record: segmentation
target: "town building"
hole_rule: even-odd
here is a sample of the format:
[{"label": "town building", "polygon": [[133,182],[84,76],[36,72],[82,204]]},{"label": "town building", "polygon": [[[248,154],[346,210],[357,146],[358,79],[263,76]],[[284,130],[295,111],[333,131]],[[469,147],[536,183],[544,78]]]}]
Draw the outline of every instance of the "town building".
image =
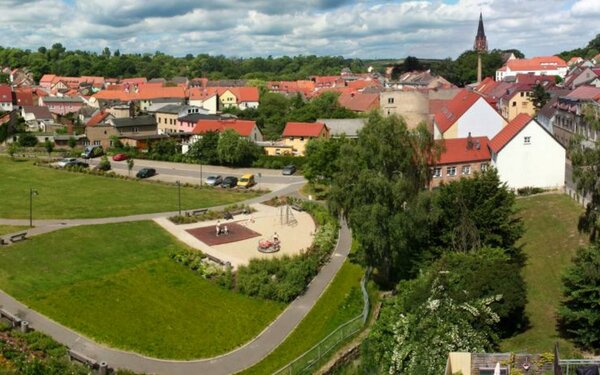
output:
[{"label": "town building", "polygon": [[598,139],[599,133],[597,129],[593,129],[587,122],[585,118],[584,111],[588,108],[598,111],[600,110],[600,89],[592,86],[581,86],[564,96],[560,96],[554,104],[556,110],[552,124],[553,133],[556,137],[564,146],[568,146],[570,142],[576,134],[582,136],[589,146]]},{"label": "town building", "polygon": [[470,177],[476,172],[482,171],[489,167],[491,160],[491,156],[489,148],[489,141],[487,137],[473,137],[469,136],[465,138],[447,139],[438,141],[442,148],[442,152],[432,168],[432,178],[430,184],[431,189],[437,188],[443,183],[448,183],[466,177]]},{"label": "town building", "polygon": [[496,81],[500,81],[508,77],[515,76],[519,74],[549,75],[556,76],[563,78],[567,75],[568,69],[567,63],[558,56],[544,56],[542,57],[536,57],[528,59],[514,59],[507,61],[505,65],[496,71]]},{"label": "town building", "polygon": [[[289,148],[291,147],[291,154],[295,156],[304,156],[306,145],[310,140],[320,138],[330,138],[329,130],[325,124],[317,122],[313,123],[295,122],[288,122],[286,125],[282,134],[281,146]],[[277,144],[272,147],[266,147],[265,150],[269,155],[277,155]]]},{"label": "town building", "polygon": [[85,104],[81,97],[77,96],[71,97],[66,97],[46,96],[39,99],[41,103],[39,104],[42,106],[47,106],[50,111],[54,114],[63,116],[72,113],[77,113],[81,108]]}]

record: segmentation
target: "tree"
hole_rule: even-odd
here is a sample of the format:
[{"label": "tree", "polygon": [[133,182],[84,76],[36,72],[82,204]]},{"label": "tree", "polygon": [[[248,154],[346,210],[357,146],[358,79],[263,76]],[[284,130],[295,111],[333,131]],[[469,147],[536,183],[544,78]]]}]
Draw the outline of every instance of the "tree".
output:
[{"label": "tree", "polygon": [[403,302],[402,293],[389,305],[383,308],[379,319],[362,348],[362,352],[367,369],[364,373],[417,374],[443,374],[448,352],[484,352],[494,350],[498,339],[493,329],[494,324],[498,322],[498,316],[491,307],[497,300],[497,296],[479,299],[473,299],[460,303],[449,296],[448,291],[437,279],[431,288],[425,301],[415,306],[406,306]]},{"label": "tree", "polygon": [[338,169],[338,159],[340,156],[340,151],[343,144],[347,142],[346,138],[317,138],[309,141],[306,146],[305,155],[305,162],[303,166],[304,177],[311,183],[321,182],[320,183],[330,184],[334,176]]},{"label": "tree", "polygon": [[239,166],[246,166],[251,165],[253,161],[257,158],[260,151],[257,146],[245,138],[241,137],[234,129],[226,129],[220,136],[217,148],[219,159],[224,165]]},{"label": "tree", "polygon": [[110,137],[110,141],[113,149],[121,150],[125,147],[124,146],[119,137],[115,135],[111,136]]},{"label": "tree", "polygon": [[50,161],[52,151],[54,150],[54,142],[49,141],[51,140],[46,140],[44,143],[44,147],[46,151],[48,154],[48,158]]},{"label": "tree", "polygon": [[18,142],[21,147],[33,147],[37,145],[38,144],[38,140],[36,136],[32,134],[28,133],[24,133],[26,134],[21,134],[18,139]]},{"label": "tree", "polygon": [[186,155],[188,159],[198,161],[204,164],[214,165],[219,164],[219,160],[218,147],[220,134],[215,131],[211,131],[202,134],[202,138],[191,145],[191,146]]},{"label": "tree", "polygon": [[536,112],[540,110],[550,99],[551,98],[550,94],[546,91],[542,85],[538,83],[534,88],[532,94],[532,102],[536,110]]},{"label": "tree", "polygon": [[375,267],[384,282],[389,282],[411,276],[422,252],[418,245],[424,240],[420,236],[426,236],[429,207],[427,199],[421,199],[420,194],[431,179],[428,162],[434,158],[436,146],[431,135],[423,124],[414,130],[409,130],[402,118],[396,116],[384,117],[377,113],[371,113],[367,123],[360,133],[357,142],[346,143],[341,147],[339,163],[339,172],[334,175],[329,197],[330,208],[346,217],[362,250],[366,264]]},{"label": "tree", "polygon": [[168,138],[170,139],[162,139],[156,142],[153,142],[150,146],[150,153],[157,155],[164,156],[162,157],[168,156],[172,156],[178,152],[178,145],[175,140]]},{"label": "tree", "polygon": [[559,319],[561,328],[564,333],[584,349],[598,352],[600,348],[600,248],[597,243],[587,247],[578,249],[577,253],[573,260],[573,264],[569,266],[563,276],[563,292],[564,298],[559,309]]},{"label": "tree", "polygon": [[7,152],[12,160],[14,160],[14,155],[18,152],[19,148],[18,144],[16,142],[12,142],[10,143],[9,143],[7,148]]},{"label": "tree", "polygon": [[77,145],[77,141],[74,137],[70,137],[68,141],[68,145],[71,149],[71,150],[75,149]]},{"label": "tree", "polygon": [[102,156],[97,168],[102,171],[108,171],[112,168],[111,167],[110,161],[109,161],[107,156],[105,155]]},{"label": "tree", "polygon": [[129,178],[131,176],[131,172],[134,166],[134,159],[132,157],[128,157],[127,162],[128,174]]}]

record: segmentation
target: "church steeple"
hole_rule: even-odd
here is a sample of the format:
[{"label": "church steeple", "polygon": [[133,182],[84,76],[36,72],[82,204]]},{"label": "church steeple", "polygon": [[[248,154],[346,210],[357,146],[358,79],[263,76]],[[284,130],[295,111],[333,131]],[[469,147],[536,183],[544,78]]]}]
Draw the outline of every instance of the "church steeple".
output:
[{"label": "church steeple", "polygon": [[478,29],[473,48],[478,52],[487,52],[488,48],[487,39],[485,34],[482,16],[482,12],[480,15]]}]

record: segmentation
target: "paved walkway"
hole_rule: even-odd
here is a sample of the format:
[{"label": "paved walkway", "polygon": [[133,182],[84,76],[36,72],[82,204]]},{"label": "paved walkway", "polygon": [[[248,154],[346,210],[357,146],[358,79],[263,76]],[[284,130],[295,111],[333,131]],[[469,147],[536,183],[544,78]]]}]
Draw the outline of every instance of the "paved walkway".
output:
[{"label": "paved walkway", "polygon": [[[31,327],[49,335],[62,344],[99,362],[106,361],[111,368],[121,368],[141,372],[178,375],[197,374],[219,375],[239,372],[259,362],[283,342],[312,308],[338,272],[348,255],[351,247],[351,234],[345,222],[342,222],[338,242],[329,262],[323,266],[320,272],[310,283],[305,293],[292,302],[268,327],[255,338],[243,346],[223,355],[211,358],[188,361],[164,360],[146,357],[136,353],[110,348],[91,340],[37,312],[0,290],[0,307],[28,321]],[[28,231],[28,235],[36,235],[71,226],[147,220],[175,215],[176,211],[167,213],[135,215],[111,218],[62,220],[42,220],[34,222],[37,227]],[[248,204],[261,202],[276,196],[294,194],[304,182],[290,185],[283,189],[243,202]],[[0,219],[0,224],[9,225],[28,225],[28,220]]]}]

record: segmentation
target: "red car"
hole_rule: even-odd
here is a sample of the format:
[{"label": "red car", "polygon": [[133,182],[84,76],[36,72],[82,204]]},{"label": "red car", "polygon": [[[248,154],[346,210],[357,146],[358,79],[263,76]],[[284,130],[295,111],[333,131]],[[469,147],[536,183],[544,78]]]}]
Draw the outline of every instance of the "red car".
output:
[{"label": "red car", "polygon": [[119,154],[115,154],[112,159],[114,160],[112,161],[121,161],[129,159],[127,155],[122,153],[117,153]]}]

